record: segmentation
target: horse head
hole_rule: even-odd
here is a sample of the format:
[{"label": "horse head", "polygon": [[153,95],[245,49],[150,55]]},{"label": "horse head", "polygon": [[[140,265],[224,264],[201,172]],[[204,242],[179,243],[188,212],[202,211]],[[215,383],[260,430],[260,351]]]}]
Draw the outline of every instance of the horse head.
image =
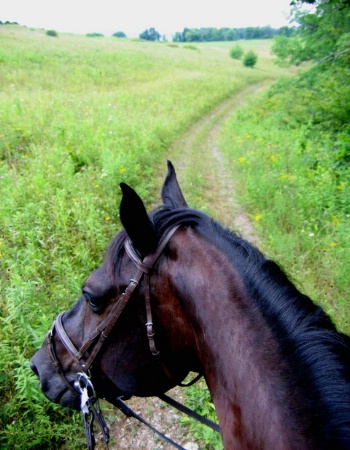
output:
[{"label": "horse head", "polygon": [[39,377],[42,390],[50,400],[78,410],[83,388],[75,382],[83,375],[90,377],[99,396],[111,401],[119,396],[151,396],[161,394],[182,381],[191,370],[204,375],[216,409],[225,448],[284,450],[329,449],[348,449],[350,444],[350,339],[338,331],[325,312],[297,289],[278,265],[264,256],[254,247],[204,214],[188,208],[176,178],[173,166],[169,162],[167,175],[162,190],[163,207],[148,215],[141,199],[132,188],[123,183],[120,216],[124,229],[112,240],[102,265],[89,276],[83,285],[81,297],[71,309],[57,317],[42,347],[32,358],[32,367]]},{"label": "horse head", "polygon": [[[120,208],[120,218],[124,228],[111,242],[102,265],[87,278],[82,287],[82,295],[70,310],[60,315],[49,332],[42,346],[32,358],[31,367],[40,379],[41,388],[48,399],[74,409],[79,409],[79,394],[75,386],[77,372],[88,371],[92,378],[98,395],[107,399],[112,399],[121,395],[153,396],[164,392],[181,382],[191,370],[200,370],[194,350],[195,342],[193,331],[182,309],[175,300],[170,281],[169,261],[176,258],[171,242],[164,242],[156,261],[151,260],[162,240],[162,236],[155,228],[140,197],[130,186],[121,183],[122,197]],[[162,190],[162,197],[165,208],[174,209],[188,208],[177,181],[175,170],[169,161],[167,175]],[[153,317],[154,329],[144,326],[149,319],[148,314]],[[153,340],[153,350],[149,344]]]}]

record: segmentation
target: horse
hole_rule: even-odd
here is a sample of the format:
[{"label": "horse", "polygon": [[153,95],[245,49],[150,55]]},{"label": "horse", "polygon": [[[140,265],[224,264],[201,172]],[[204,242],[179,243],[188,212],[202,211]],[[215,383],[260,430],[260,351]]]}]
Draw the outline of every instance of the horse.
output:
[{"label": "horse", "polygon": [[124,228],[111,241],[102,264],[83,283],[81,296],[70,310],[58,315],[43,345],[32,358],[31,367],[39,378],[42,391],[49,400],[74,409],[80,409],[80,395],[75,374],[88,373],[98,396],[109,401],[121,396],[156,396],[179,384],[191,371],[203,374],[217,412],[224,448],[228,450],[331,450],[350,450],[350,338],[338,331],[327,314],[308,297],[297,289],[279,265],[266,257],[255,247],[202,212],[189,208],[179,185],[174,167],[168,161],[168,170],[161,192],[163,205],[148,215],[142,199],[129,185],[121,183],[120,219]]}]

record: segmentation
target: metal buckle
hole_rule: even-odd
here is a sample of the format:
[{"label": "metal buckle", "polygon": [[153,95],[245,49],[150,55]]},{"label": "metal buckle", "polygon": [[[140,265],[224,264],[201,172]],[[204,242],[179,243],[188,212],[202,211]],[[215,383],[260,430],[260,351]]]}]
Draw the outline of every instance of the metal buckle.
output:
[{"label": "metal buckle", "polygon": [[102,433],[105,446],[108,450],[109,434],[109,430],[101,411],[94,387],[88,374],[84,372],[78,372],[74,385],[79,391],[81,404],[80,404],[84,426],[88,450],[93,450],[95,447],[95,441],[93,429],[93,422],[95,418]]}]

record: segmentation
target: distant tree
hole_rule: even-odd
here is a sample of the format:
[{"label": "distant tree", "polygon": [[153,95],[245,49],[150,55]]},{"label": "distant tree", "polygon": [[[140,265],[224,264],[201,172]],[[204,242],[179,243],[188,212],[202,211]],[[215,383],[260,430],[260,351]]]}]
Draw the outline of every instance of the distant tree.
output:
[{"label": "distant tree", "polygon": [[121,31],[119,31],[114,33],[113,32],[112,37],[121,38],[125,38],[127,37],[125,33]]},{"label": "distant tree", "polygon": [[58,37],[58,33],[54,30],[47,30],[46,33],[46,35],[53,37]]},{"label": "distant tree", "polygon": [[296,27],[292,27],[284,26],[278,29],[278,35],[289,37],[296,35],[297,29]]},{"label": "distant tree", "polygon": [[235,41],[241,39],[269,39],[279,34],[288,36],[294,34],[295,30],[295,27],[285,27],[278,29],[273,28],[269,26],[263,27],[230,28],[215,28],[211,27],[205,28],[186,28],[181,32],[176,32],[173,38],[173,42],[199,42],[222,41]]},{"label": "distant tree", "polygon": [[184,38],[185,42],[200,42],[201,40],[201,34],[200,29],[188,29],[184,34]]},{"label": "distant tree", "polygon": [[228,41],[233,41],[238,40],[238,35],[237,30],[232,28],[232,29],[225,30],[225,40]]},{"label": "distant tree", "polygon": [[12,22],[8,21],[4,22],[0,21],[0,25],[19,25],[19,23],[17,22]]},{"label": "distant tree", "polygon": [[160,33],[153,28],[151,28],[144,31],[144,32],[139,35],[139,38],[144,40],[153,41],[159,41],[161,37]]},{"label": "distant tree", "polygon": [[181,32],[176,32],[174,36],[173,37],[173,42],[183,42],[183,33]]},{"label": "distant tree", "polygon": [[252,68],[254,67],[256,63],[258,58],[255,52],[251,50],[250,50],[244,55],[243,59],[243,62],[244,66]]}]

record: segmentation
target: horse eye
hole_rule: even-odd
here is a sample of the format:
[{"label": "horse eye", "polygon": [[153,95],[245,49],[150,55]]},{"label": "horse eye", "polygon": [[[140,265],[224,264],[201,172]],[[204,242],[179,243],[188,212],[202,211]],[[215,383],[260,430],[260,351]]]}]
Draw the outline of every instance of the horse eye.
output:
[{"label": "horse eye", "polygon": [[99,299],[95,297],[89,293],[85,291],[83,291],[83,295],[86,301],[87,301],[94,311],[100,309],[102,305],[100,304]]}]

